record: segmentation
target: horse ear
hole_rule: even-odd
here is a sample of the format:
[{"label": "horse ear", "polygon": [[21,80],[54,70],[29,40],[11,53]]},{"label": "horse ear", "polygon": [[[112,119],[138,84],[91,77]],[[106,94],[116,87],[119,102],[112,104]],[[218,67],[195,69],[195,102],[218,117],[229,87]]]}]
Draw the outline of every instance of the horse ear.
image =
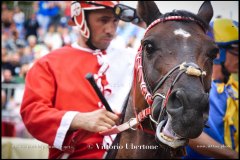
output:
[{"label": "horse ear", "polygon": [[161,16],[161,14],[157,6],[154,1],[138,1],[137,9],[137,13],[140,18],[143,19],[143,20],[147,25],[148,26],[155,20]]},{"label": "horse ear", "polygon": [[213,16],[213,9],[210,1],[204,1],[204,2],[201,6],[199,10],[197,15],[201,18],[207,23],[208,23],[208,25],[211,20]]}]

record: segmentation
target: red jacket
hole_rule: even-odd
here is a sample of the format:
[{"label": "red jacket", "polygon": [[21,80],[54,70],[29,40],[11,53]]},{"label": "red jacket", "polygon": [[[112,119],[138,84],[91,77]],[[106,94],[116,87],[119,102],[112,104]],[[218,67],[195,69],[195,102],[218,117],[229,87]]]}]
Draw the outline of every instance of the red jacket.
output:
[{"label": "red jacket", "polygon": [[[76,133],[85,134],[89,134],[85,131],[79,130],[76,132],[70,132],[65,126],[63,119],[71,119],[67,121],[70,122],[76,114],[76,112],[72,112],[71,114],[65,114],[70,111],[89,112],[98,109],[99,98],[87,80],[84,78],[87,73],[97,73],[100,67],[95,56],[86,51],[76,49],[69,46],[67,46],[54,51],[37,61],[27,74],[25,90],[21,108],[21,116],[28,130],[35,138],[48,144],[50,149],[49,158],[57,158],[64,152],[53,147],[57,144],[61,147],[62,144],[62,150],[73,146],[68,146]],[[103,136],[97,134],[93,134],[87,138],[80,138],[74,149],[74,153],[68,158],[102,158],[105,150],[96,148],[96,144],[102,144]],[[67,131],[65,135],[62,131]],[[62,139],[59,142],[58,139]]]}]

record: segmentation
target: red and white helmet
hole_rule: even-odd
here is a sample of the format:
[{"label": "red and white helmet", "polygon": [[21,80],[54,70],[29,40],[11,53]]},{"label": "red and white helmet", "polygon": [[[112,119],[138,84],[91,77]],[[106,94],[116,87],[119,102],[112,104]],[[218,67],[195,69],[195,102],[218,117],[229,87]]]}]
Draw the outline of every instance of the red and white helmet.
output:
[{"label": "red and white helmet", "polygon": [[72,1],[71,6],[71,18],[68,23],[71,26],[78,26],[80,29],[82,35],[88,39],[89,39],[90,35],[90,32],[88,27],[87,24],[85,17],[84,11],[87,10],[92,10],[108,8],[112,8],[120,2],[118,1]]}]

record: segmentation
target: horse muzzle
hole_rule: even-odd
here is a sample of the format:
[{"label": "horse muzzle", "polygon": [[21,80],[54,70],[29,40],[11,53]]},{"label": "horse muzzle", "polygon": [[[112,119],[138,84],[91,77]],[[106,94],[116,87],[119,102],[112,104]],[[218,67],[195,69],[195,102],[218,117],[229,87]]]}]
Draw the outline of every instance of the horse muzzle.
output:
[{"label": "horse muzzle", "polygon": [[204,127],[204,122],[206,122],[209,108],[208,105],[208,94],[191,91],[186,91],[183,89],[177,89],[172,92],[168,99],[167,104],[165,107],[162,105],[163,99],[157,96],[153,103],[153,112],[152,114],[155,119],[158,113],[157,123],[156,130],[156,139],[161,142],[173,148],[178,148],[176,147],[184,146],[188,143],[188,139],[196,138],[200,135]]}]

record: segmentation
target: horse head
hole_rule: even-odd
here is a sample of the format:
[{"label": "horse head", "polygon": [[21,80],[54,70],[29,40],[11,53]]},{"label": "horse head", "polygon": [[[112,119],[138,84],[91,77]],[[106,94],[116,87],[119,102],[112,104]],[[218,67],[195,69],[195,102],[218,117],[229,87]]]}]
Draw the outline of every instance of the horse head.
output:
[{"label": "horse head", "polygon": [[[153,1],[139,1],[137,11],[139,16],[144,20],[148,27],[142,40],[137,59],[137,71],[140,81],[141,90],[148,105],[152,108],[150,117],[153,123],[153,127],[156,131],[156,140],[170,147],[175,148],[186,145],[189,139],[198,137],[202,131],[208,118],[209,106],[208,93],[210,89],[212,69],[212,62],[218,52],[218,49],[214,42],[206,35],[208,29],[208,25],[213,15],[213,9],[209,1],[205,1],[200,8],[197,15],[186,11],[176,10],[170,13],[162,14],[156,5]],[[137,107],[142,102],[135,98]]]}]

